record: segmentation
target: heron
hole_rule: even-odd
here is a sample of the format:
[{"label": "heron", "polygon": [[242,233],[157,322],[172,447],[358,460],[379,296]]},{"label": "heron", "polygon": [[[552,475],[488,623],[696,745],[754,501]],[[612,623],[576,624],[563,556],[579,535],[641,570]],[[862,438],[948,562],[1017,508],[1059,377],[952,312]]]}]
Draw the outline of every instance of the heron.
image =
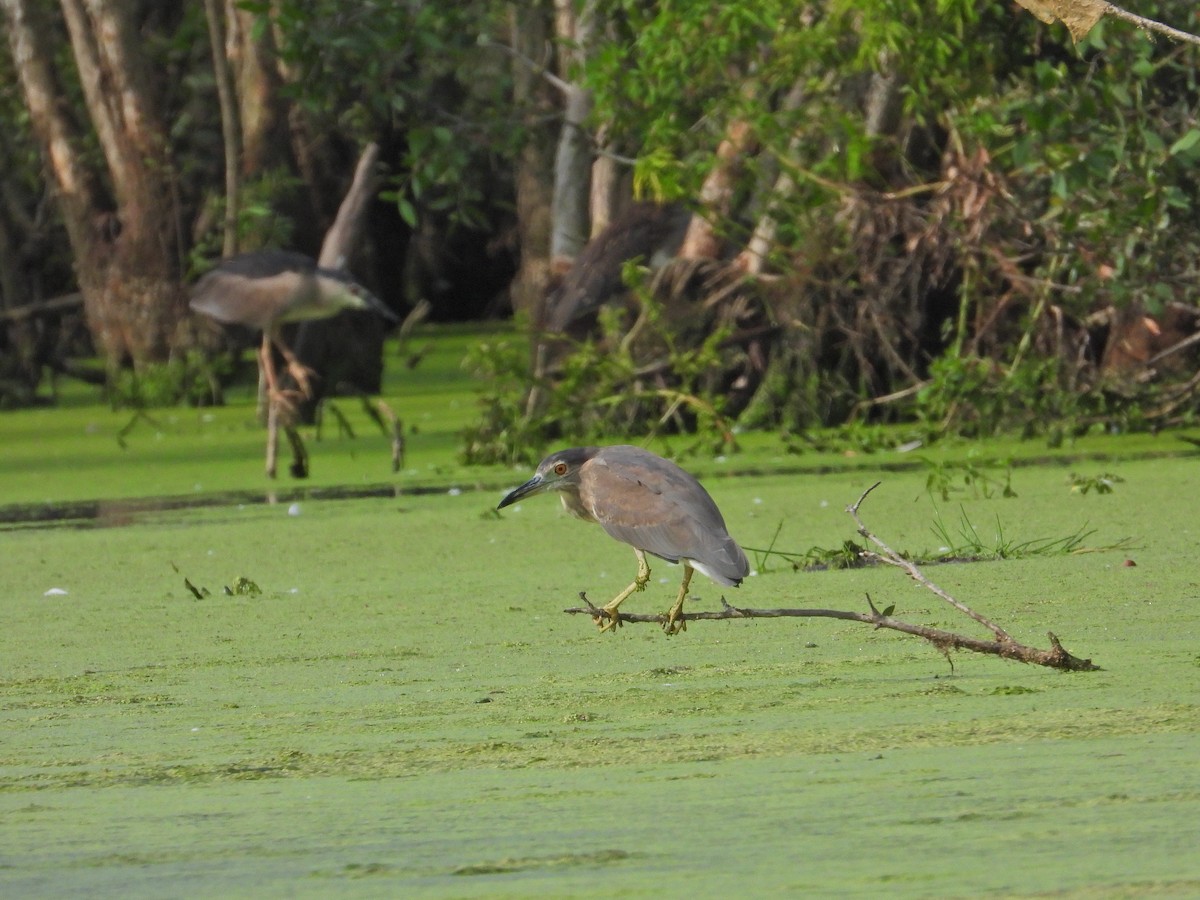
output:
[{"label": "heron", "polygon": [[598,524],[612,537],[633,547],[638,567],[634,581],[600,609],[596,620],[602,632],[620,624],[618,608],[629,596],[644,589],[651,574],[646,554],[683,565],[683,575],[677,598],[663,619],[663,630],[670,635],[687,628],[682,613],[693,572],[698,570],[719,585],[738,586],[749,573],[747,556],[730,535],[718,506],[697,479],[673,462],[634,445],[597,446],[561,449],[542,460],[532,478],[506,495],[497,506],[500,510],[523,498],[551,491],[558,492],[563,506],[575,517]]},{"label": "heron", "polygon": [[301,363],[282,338],[281,329],[284,324],[330,317],[345,309],[372,311],[390,322],[398,321],[397,316],[344,270],[321,267],[310,257],[293,251],[265,250],[233,256],[221,261],[198,281],[192,291],[189,307],[222,323],[246,326],[263,332],[258,361],[272,401],[286,401],[286,395],[279,390],[272,353],[272,344],[279,349],[302,396],[311,397],[310,370]]}]

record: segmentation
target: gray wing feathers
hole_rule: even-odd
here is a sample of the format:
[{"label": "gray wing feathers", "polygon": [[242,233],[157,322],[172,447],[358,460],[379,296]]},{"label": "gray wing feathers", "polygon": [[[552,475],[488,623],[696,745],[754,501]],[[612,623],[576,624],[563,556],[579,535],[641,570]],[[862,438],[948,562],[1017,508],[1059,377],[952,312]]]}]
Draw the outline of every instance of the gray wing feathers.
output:
[{"label": "gray wing feathers", "polygon": [[[635,447],[606,449],[609,458],[620,465],[608,466],[601,460],[588,461],[591,496],[581,496],[605,531],[612,537],[647,552],[673,562],[686,558],[702,564],[714,580],[731,586],[738,583],[748,574],[749,566],[744,553],[729,535],[720,511],[698,481],[674,464],[662,465],[662,460]],[[631,475],[631,466],[640,474]]]},{"label": "gray wing feathers", "polygon": [[298,275],[293,272],[281,272],[275,275],[251,280],[240,275],[216,271],[201,278],[193,290],[190,302],[191,308],[224,323],[240,324],[259,329],[265,328],[280,315],[296,291]]}]

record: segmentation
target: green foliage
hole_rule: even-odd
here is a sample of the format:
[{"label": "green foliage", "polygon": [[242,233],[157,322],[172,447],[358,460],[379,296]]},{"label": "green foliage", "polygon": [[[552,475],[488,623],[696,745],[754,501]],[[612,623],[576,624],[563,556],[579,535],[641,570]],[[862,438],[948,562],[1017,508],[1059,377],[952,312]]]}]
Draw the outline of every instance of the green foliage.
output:
[{"label": "green foliage", "polygon": [[847,539],[840,546],[830,549],[814,546],[807,551],[793,567],[807,571],[815,571],[829,569],[848,569],[861,567],[868,564],[864,556],[865,548],[853,540]]},{"label": "green foliage", "polygon": [[[1195,77],[1197,52],[1103,20],[1079,46],[1077,54],[1041,55],[992,100],[960,115],[959,125],[973,137],[993,147],[997,164],[1011,170],[1018,203],[1034,210],[1034,222],[1049,252],[1043,257],[1042,274],[1080,289],[1071,304],[1080,309],[1099,301],[1123,305],[1137,299],[1153,311],[1178,294],[1178,277],[1194,271],[1200,244],[1200,212],[1195,203],[1200,140],[1194,125],[1200,90]],[[1185,5],[1166,3],[1139,13],[1184,22]]]},{"label": "green foliage", "polygon": [[840,546],[833,548],[814,546],[802,553],[788,551],[777,549],[776,542],[782,527],[781,523],[767,548],[744,547],[746,551],[754,556],[755,561],[754,568],[760,574],[766,574],[770,569],[771,559],[778,558],[784,560],[793,571],[820,571],[832,569],[850,569],[871,565],[870,561],[863,556],[865,548],[853,540],[847,539]]},{"label": "green foliage", "polygon": [[[731,430],[722,413],[723,399],[716,388],[724,364],[720,345],[729,332],[719,327],[709,332],[697,346],[681,344],[675,326],[664,318],[662,305],[645,290],[638,290],[639,316],[633,327],[625,328],[620,311],[609,308],[600,312],[601,335],[595,339],[569,343],[563,338],[548,338],[548,348],[567,348],[548,373],[536,378],[530,374],[530,352],[524,341],[483,342],[472,355],[468,363],[486,386],[480,398],[481,421],[464,432],[464,463],[534,463],[540,459],[549,443],[565,437],[575,443],[595,443],[613,435],[650,435],[665,429],[694,432],[698,439],[720,447],[732,442]],[[663,352],[662,362],[654,366],[654,378],[641,361],[636,348],[650,344]]]},{"label": "green foliage", "polygon": [[[1195,47],[1157,39],[1109,18],[1075,48],[1061,26],[1046,26],[1015,8],[953,0],[933,4],[902,0],[865,4],[844,0],[801,10],[784,2],[650,5],[614,0],[601,8],[624,27],[587,70],[599,120],[636,155],[634,182],[645,195],[694,198],[732,122],[747,125],[754,138],[730,213],[716,228],[742,245],[779,171],[794,177],[790,193],[770,198],[778,227],[774,260],[781,271],[801,271],[792,295],[817,294],[811,305],[784,314],[820,331],[810,339],[795,330],[780,356],[799,356],[797,363],[775,361],[743,424],[796,429],[843,423],[859,414],[858,399],[896,392],[929,374],[915,407],[897,403],[875,411],[882,416],[917,416],[927,440],[948,433],[983,436],[1009,430],[1058,444],[1094,426],[1146,429],[1149,386],[1115,388],[1097,375],[1097,346],[1081,325],[1098,306],[1140,304],[1153,314],[1171,300],[1191,303],[1200,255],[1200,207],[1196,205],[1200,94]],[[871,76],[880,74],[900,86],[899,122],[868,132],[864,97]],[[1185,27],[1194,11],[1190,4],[1161,1],[1138,12]],[[953,310],[930,311],[930,295],[953,294]],[[922,315],[925,333],[904,333]],[[886,328],[885,348],[869,341]]]},{"label": "green foliage", "polygon": [[947,502],[956,491],[970,491],[974,498],[991,499],[998,496],[1008,499],[1018,497],[1011,484],[1012,474],[1012,462],[1005,462],[1002,476],[993,478],[987,470],[996,466],[976,461],[968,457],[965,461],[940,461],[924,460],[928,471],[925,490],[932,496],[937,496]]},{"label": "green foliage", "polygon": [[[614,40],[599,49],[584,75],[596,98],[596,119],[609,124],[613,138],[634,143],[638,156],[636,173],[639,183],[654,196],[692,197],[713,160],[712,152],[730,121],[747,121],[768,153],[810,175],[848,181],[872,177],[870,158],[873,141],[864,134],[861,113],[846,106],[846,88],[883,67],[903,81],[905,107],[921,122],[933,122],[946,107],[992,90],[994,73],[1006,58],[1005,44],[984,45],[977,38],[982,19],[996,19],[1011,36],[1015,17],[980,11],[978,4],[960,0],[931,4],[900,0],[868,4],[836,1],[817,10],[803,10],[784,0],[714,5],[703,0],[665,5],[612,0],[600,6],[607,18],[621,24]],[[835,195],[824,189],[812,195],[803,186],[791,202],[794,211],[828,202]],[[803,90],[803,103],[796,109],[780,109],[775,101],[796,85]]]},{"label": "green foliage", "polygon": [[1000,519],[996,517],[994,535],[984,538],[960,506],[960,518],[954,530],[943,520],[940,510],[935,509],[935,519],[932,529],[941,546],[929,561],[953,561],[1008,560],[1034,557],[1057,556],[1106,551],[1125,550],[1131,546],[1131,541],[1127,538],[1102,547],[1089,547],[1083,542],[1096,532],[1085,525],[1070,534],[1055,538],[1041,538],[1018,540],[1006,535]]},{"label": "green foliage", "polygon": [[423,211],[477,227],[485,226],[496,200],[494,187],[524,137],[510,115],[510,59],[499,51],[484,50],[489,32],[505,29],[505,7],[482,0],[443,4],[347,3],[336,0],[287,0],[277,3],[245,3],[265,17],[269,9],[283,37],[279,54],[298,74],[288,91],[320,125],[364,143],[390,133],[398,136],[402,148],[383,196],[395,202],[404,220],[414,226]]},{"label": "green foliage", "polygon": [[1086,476],[1075,473],[1071,473],[1067,479],[1072,493],[1086,494],[1093,491],[1098,494],[1108,494],[1113,492],[1116,484],[1121,483],[1125,480],[1119,476],[1107,472],[1098,475]]},{"label": "green foliage", "polygon": [[905,436],[892,427],[870,424],[859,421],[853,421],[837,427],[818,431],[784,432],[782,438],[786,453],[800,455],[808,451],[827,453],[858,454],[872,454],[878,451],[896,449],[898,440]]},{"label": "green foliage", "polygon": [[195,406],[210,405],[220,394],[220,378],[225,375],[228,364],[223,358],[208,358],[199,351],[190,351],[185,355],[175,358],[166,363],[145,365],[139,369],[119,369],[112,375],[108,388],[109,401],[114,409],[130,408],[139,410],[172,406],[183,402]]},{"label": "green foliage", "polygon": [[[1200,158],[1200,130],[1194,124],[1200,101],[1194,50],[1104,21],[1075,49],[1062,29],[1050,30],[1016,10],[956,0],[933,4],[902,0],[865,4],[842,0],[805,14],[781,0],[763,3],[648,5],[616,0],[603,7],[629,29],[598,53],[586,76],[596,95],[597,118],[637,145],[636,180],[644,191],[658,197],[692,197],[713,161],[712,151],[732,121],[749,123],[767,158],[801,176],[802,182],[778,213],[797,224],[819,215],[827,228],[829,205],[841,200],[841,188],[863,180],[881,185],[875,163],[892,157],[879,143],[891,135],[866,136],[862,111],[846,99],[870,74],[881,71],[901,85],[903,114],[915,127],[918,141],[956,134],[966,150],[985,148],[1016,193],[987,242],[1005,242],[1030,226],[1040,248],[1039,275],[1081,288],[1081,293],[1061,299],[1080,310],[1100,298],[1124,304],[1136,296],[1154,308],[1179,293],[1162,272],[1193,272],[1200,253],[1195,165]],[[1177,2],[1138,12],[1183,23],[1191,7]],[[910,180],[938,177],[911,153],[897,162]],[[803,100],[797,109],[780,108],[778,98],[799,85]]]},{"label": "green foliage", "polygon": [[[243,182],[241,186],[237,220],[238,246],[242,252],[271,248],[291,246],[294,223],[290,217],[279,212],[289,194],[302,189],[302,181],[282,168],[274,168]],[[221,258],[223,249],[223,224],[226,202],[224,195],[211,195],[208,199],[208,214],[205,218],[215,226],[198,236],[188,255],[188,270],[185,280],[191,280],[203,274]]]},{"label": "green foliage", "polygon": [[472,350],[464,364],[488,386],[479,395],[480,419],[462,432],[464,447],[459,455],[466,464],[477,462],[485,463],[532,464],[540,460],[545,438],[541,433],[540,423],[526,414],[526,386],[528,382],[530,364],[528,342],[518,339],[481,342]]},{"label": "green foliage", "polygon": [[[1006,533],[997,515],[994,534],[985,537],[960,506],[959,521],[952,527],[943,519],[940,510],[935,507],[934,522],[931,528],[940,545],[936,550],[919,554],[901,553],[902,557],[919,564],[1007,560],[1057,556],[1131,549],[1132,543],[1129,537],[1098,548],[1083,543],[1096,531],[1084,525],[1066,536],[1017,540]],[[794,570],[813,571],[856,568],[873,564],[864,547],[849,538],[838,546],[830,548],[815,546],[802,554],[776,549],[774,538],[768,548],[745,548],[756,556],[756,567],[760,573],[765,572],[772,557],[777,557],[790,563]],[[882,615],[892,613],[889,607]]]},{"label": "green foliage", "polygon": [[788,562],[793,571],[810,571],[857,568],[869,564],[863,556],[865,548],[853,540],[846,539],[841,546],[831,549],[814,546],[804,553],[791,552],[778,549],[776,545],[783,526],[782,520],[777,527],[768,546],[764,548],[745,546],[745,551],[753,555],[755,560],[754,568],[760,575],[769,572],[772,558],[778,558]]},{"label": "green foliage", "polygon": [[916,395],[914,411],[923,433],[929,441],[947,433],[977,438],[1005,432],[1044,437],[1052,447],[1101,425],[1136,431],[1145,426],[1141,397],[1118,393],[1102,383],[1092,386],[1066,384],[1065,362],[1057,357],[1030,358],[1006,369],[992,359],[969,356],[956,357],[948,354],[931,363],[929,379]]}]

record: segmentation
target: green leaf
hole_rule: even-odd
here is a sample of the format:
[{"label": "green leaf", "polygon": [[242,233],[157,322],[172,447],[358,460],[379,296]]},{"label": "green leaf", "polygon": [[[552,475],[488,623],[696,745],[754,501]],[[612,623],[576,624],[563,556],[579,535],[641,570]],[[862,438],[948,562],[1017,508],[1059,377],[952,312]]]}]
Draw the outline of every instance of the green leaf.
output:
[{"label": "green leaf", "polygon": [[398,211],[402,219],[411,227],[415,228],[417,224],[417,214],[415,208],[411,202],[405,198],[401,197],[397,199],[397,205]]},{"label": "green leaf", "polygon": [[1200,129],[1192,128],[1172,144],[1168,152],[1171,157],[1186,152],[1197,146],[1200,141]]}]

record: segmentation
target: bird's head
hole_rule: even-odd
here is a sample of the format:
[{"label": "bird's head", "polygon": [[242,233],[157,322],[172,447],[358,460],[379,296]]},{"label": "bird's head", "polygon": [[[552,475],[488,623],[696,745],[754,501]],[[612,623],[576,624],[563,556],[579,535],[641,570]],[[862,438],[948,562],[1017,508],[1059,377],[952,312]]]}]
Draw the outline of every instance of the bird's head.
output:
[{"label": "bird's head", "polygon": [[322,295],[342,308],[371,311],[393,323],[398,322],[398,317],[371,292],[353,279],[343,270],[317,268],[317,276]]},{"label": "bird's head", "polygon": [[548,456],[539,464],[533,477],[506,495],[496,507],[501,509],[529,496],[552,491],[578,492],[580,469],[594,455],[596,447],[583,447],[560,450]]}]

